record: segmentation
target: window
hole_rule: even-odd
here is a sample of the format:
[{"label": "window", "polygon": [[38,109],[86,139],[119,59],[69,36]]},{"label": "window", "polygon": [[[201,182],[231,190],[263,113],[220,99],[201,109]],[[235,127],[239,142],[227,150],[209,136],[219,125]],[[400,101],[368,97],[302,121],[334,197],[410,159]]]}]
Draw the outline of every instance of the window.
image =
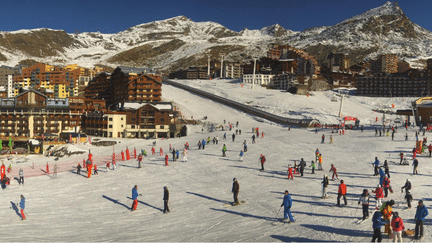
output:
[{"label": "window", "polygon": [[164,129],[164,126],[162,125],[161,124],[160,129]]},{"label": "window", "polygon": [[113,118],[111,117],[110,116],[109,121],[113,121]]},{"label": "window", "polygon": [[135,125],[131,125],[131,128],[134,129],[135,129]]},{"label": "window", "polygon": [[109,125],[109,128],[113,128],[113,125]]},{"label": "window", "polygon": [[123,122],[123,117],[121,119]]}]

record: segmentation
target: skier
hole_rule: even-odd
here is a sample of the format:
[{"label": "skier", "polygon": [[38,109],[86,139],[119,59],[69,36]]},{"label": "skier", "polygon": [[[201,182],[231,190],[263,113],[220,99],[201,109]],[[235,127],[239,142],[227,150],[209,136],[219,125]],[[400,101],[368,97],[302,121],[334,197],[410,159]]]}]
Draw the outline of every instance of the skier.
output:
[{"label": "skier", "polygon": [[77,169],[77,174],[80,174],[81,170],[81,168],[82,168],[80,164],[78,162]]},{"label": "skier", "polygon": [[288,163],[288,171],[287,169],[288,176],[288,180],[291,178],[293,181],[293,173],[292,168]]},{"label": "skier", "polygon": [[159,156],[163,156],[163,150],[161,146],[160,148],[160,152]]},{"label": "skier", "polygon": [[412,193],[411,195],[410,190],[407,190],[404,198],[406,199],[407,203],[408,209],[411,209],[411,203],[413,200]]},{"label": "skier", "polygon": [[325,137],[324,133],[322,136],[322,140],[321,143],[324,143]]},{"label": "skier", "polygon": [[317,169],[322,171],[323,170],[322,167],[322,154],[319,154],[318,160],[319,164],[318,163],[319,169]]},{"label": "skier", "polygon": [[386,159],[384,162],[383,168],[384,166],[385,174],[386,174],[388,178],[390,178],[389,169],[388,163]]},{"label": "skier", "polygon": [[202,144],[200,140],[197,145],[199,150],[200,149],[201,149]]},{"label": "skier", "polygon": [[223,139],[226,139],[226,131],[223,136]]},{"label": "skier", "polygon": [[247,152],[247,146],[248,146],[246,141],[245,139],[242,145],[244,146],[244,152]]},{"label": "skier", "polygon": [[392,215],[393,210],[392,207],[394,206],[395,202],[393,199],[385,203],[381,206],[381,211],[383,215],[383,219],[387,221],[388,223],[385,224],[385,230],[384,232],[390,235],[391,233],[390,223],[389,222]]},{"label": "skier", "polygon": [[183,151],[183,162],[187,162],[187,151],[189,150],[185,149]]},{"label": "skier", "polygon": [[235,139],[235,134],[233,132],[232,136],[232,140],[234,143]]},{"label": "skier", "polygon": [[379,182],[381,186],[383,185],[385,173],[382,169],[381,167],[379,170],[380,179]]},{"label": "skier", "polygon": [[404,188],[406,192],[409,190],[411,190],[411,182],[407,179],[405,184],[402,188],[401,186],[401,191],[402,193]]},{"label": "skier", "polygon": [[238,182],[236,178],[233,178],[233,183],[232,190],[234,201],[233,205],[234,204],[239,204],[238,196],[240,187]]},{"label": "skier", "polygon": [[415,235],[414,239],[417,240],[422,238],[423,236],[423,226],[425,219],[426,216],[428,216],[428,211],[426,207],[424,206],[423,201],[424,200],[419,200],[415,216],[416,223],[415,230]]},{"label": "skier", "polygon": [[20,205],[21,210],[20,211],[22,219],[20,220],[26,220],[25,213],[24,215],[25,205],[25,198],[22,194],[21,196]]},{"label": "skier", "polygon": [[252,144],[256,143],[255,142],[255,134],[253,134],[252,137]]},{"label": "skier", "polygon": [[417,159],[414,159],[412,166],[414,166],[413,171],[414,176],[416,174],[418,174],[418,169],[417,171],[418,165],[419,163]]},{"label": "skier", "polygon": [[94,175],[98,175],[98,173],[97,164],[94,164]]},{"label": "skier", "polygon": [[399,216],[398,212],[393,212],[393,218],[391,221],[391,225],[393,232],[393,236],[394,242],[396,242],[398,241],[402,242],[402,233],[405,228],[403,222],[403,221]]},{"label": "skier", "polygon": [[405,137],[405,141],[408,141],[408,134],[406,133]]},{"label": "skier", "polygon": [[346,193],[347,191],[346,185],[344,184],[344,180],[341,180],[338,189],[337,206],[341,207],[340,206],[340,198],[343,197],[345,205],[347,205]]},{"label": "skier", "polygon": [[243,156],[244,154],[242,150],[241,149],[239,156],[239,161],[243,161]]},{"label": "skier", "polygon": [[382,219],[382,213],[379,211],[375,211],[372,221],[373,223],[374,234],[373,235],[372,242],[375,242],[375,240],[379,240],[377,241],[380,242],[382,241],[381,227],[389,222],[387,221]]},{"label": "skier", "polygon": [[20,168],[19,173],[19,185],[22,185],[20,184],[24,185],[24,173],[22,168]]},{"label": "skier", "polygon": [[310,174],[315,174],[315,163],[312,159],[311,164],[309,167],[312,167],[312,173]]},{"label": "skier", "polygon": [[380,184],[378,184],[375,190],[372,190],[373,193],[375,193],[376,204],[376,208],[374,209],[378,210],[381,207],[382,203],[382,198],[384,198],[384,194]]},{"label": "skier", "polygon": [[206,141],[203,139],[201,143],[203,151],[205,149]]},{"label": "skier", "polygon": [[329,172],[333,172],[332,179],[333,181],[336,175],[337,180],[338,178],[339,180],[338,176],[337,171],[333,164],[331,164],[331,170],[330,168]]},{"label": "skier", "polygon": [[432,144],[429,144],[429,146],[427,146],[429,153],[429,158],[431,158],[432,152]]},{"label": "skier", "polygon": [[163,213],[165,214],[170,212],[168,204],[169,200],[169,191],[167,187],[165,185],[164,190],[164,194],[163,198],[164,204],[164,208]]},{"label": "skier", "polygon": [[141,154],[140,154],[137,159],[138,163],[138,168],[141,168],[141,162],[143,158]]},{"label": "skier", "polygon": [[264,169],[264,164],[266,161],[266,160],[265,156],[261,154],[259,160],[261,164],[261,171],[265,170]]},{"label": "skier", "polygon": [[378,175],[379,161],[377,157],[375,157],[375,159],[374,163],[372,163],[374,166],[374,176],[377,176]]},{"label": "skier", "polygon": [[109,172],[110,168],[110,161],[108,161],[106,165],[106,171]]},{"label": "skier", "polygon": [[224,143],[222,150],[222,156],[225,157],[226,157],[226,153],[227,149],[225,144]]},{"label": "skier", "polygon": [[304,169],[306,165],[306,163],[303,159],[302,157],[299,165],[300,167],[299,171],[300,169],[300,173],[302,177],[303,175]]},{"label": "skier", "polygon": [[165,166],[166,166],[170,165],[168,163],[169,157],[167,153],[165,156]]},{"label": "skier", "polygon": [[133,203],[131,207],[131,211],[135,211],[137,207],[138,202],[137,198],[139,194],[138,193],[137,189],[139,188],[137,187],[139,186],[135,185],[132,190],[132,197]]},{"label": "skier", "polygon": [[155,155],[155,148],[153,146],[151,149],[152,155]]},{"label": "skier", "polygon": [[417,152],[416,148],[413,148],[412,152],[413,154],[413,160],[417,158],[416,157]]},{"label": "skier", "polygon": [[284,207],[284,217],[283,221],[287,221],[287,220],[289,216],[290,222],[295,222],[291,213],[290,209],[292,206],[292,200],[289,194],[288,190],[286,190],[285,193],[285,195],[283,199],[283,204],[282,202],[281,207]]},{"label": "skier", "polygon": [[402,152],[400,152],[400,165],[402,165],[402,162],[404,157],[404,153]]},{"label": "skier", "polygon": [[322,181],[323,186],[323,190],[321,191],[323,191],[322,196],[323,199],[327,198],[327,189],[329,182],[327,175],[324,175],[323,182]]},{"label": "skier", "polygon": [[334,136],[330,135],[330,144],[334,143],[333,142],[333,137]]},{"label": "skier", "polygon": [[216,144],[218,144],[218,141],[219,139],[217,134],[216,139]]},{"label": "skier", "polygon": [[362,220],[364,220],[369,217],[369,213],[368,211],[369,205],[370,195],[367,189],[364,189],[363,192],[360,197],[358,203],[359,205],[361,202],[363,211],[363,216]]},{"label": "skier", "polygon": [[180,153],[179,150],[175,150],[176,160],[176,162],[179,158]]},{"label": "skier", "polygon": [[388,196],[388,191],[390,190],[391,192],[390,181],[390,180],[385,174],[383,182],[384,193],[384,197],[387,198]]},{"label": "skier", "polygon": [[264,138],[264,132],[261,132],[261,138]]}]

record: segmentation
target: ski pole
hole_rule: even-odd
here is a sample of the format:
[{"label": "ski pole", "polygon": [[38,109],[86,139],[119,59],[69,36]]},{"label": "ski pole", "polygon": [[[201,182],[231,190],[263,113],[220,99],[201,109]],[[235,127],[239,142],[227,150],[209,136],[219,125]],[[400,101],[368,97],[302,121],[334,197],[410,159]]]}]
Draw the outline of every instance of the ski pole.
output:
[{"label": "ski pole", "polygon": [[277,217],[282,207],[280,207],[276,215]]}]

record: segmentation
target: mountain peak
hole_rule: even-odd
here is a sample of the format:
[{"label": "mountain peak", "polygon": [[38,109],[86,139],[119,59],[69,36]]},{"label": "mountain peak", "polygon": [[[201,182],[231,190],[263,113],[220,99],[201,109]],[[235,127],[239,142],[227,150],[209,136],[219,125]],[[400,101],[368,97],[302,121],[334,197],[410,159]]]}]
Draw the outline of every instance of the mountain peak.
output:
[{"label": "mountain peak", "polygon": [[350,22],[354,20],[364,19],[368,19],[372,17],[387,16],[392,15],[401,16],[405,16],[404,12],[403,11],[400,7],[398,3],[396,2],[387,1],[387,2],[380,6],[369,10],[363,13],[350,18],[342,22],[342,23],[346,22]]}]

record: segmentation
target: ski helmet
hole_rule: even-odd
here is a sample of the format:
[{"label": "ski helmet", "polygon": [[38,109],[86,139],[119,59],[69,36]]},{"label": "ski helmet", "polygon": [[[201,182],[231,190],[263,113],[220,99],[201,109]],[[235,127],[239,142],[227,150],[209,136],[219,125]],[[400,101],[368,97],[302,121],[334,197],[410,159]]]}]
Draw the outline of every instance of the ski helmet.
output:
[{"label": "ski helmet", "polygon": [[395,203],[395,202],[392,198],[389,203],[392,207]]}]

